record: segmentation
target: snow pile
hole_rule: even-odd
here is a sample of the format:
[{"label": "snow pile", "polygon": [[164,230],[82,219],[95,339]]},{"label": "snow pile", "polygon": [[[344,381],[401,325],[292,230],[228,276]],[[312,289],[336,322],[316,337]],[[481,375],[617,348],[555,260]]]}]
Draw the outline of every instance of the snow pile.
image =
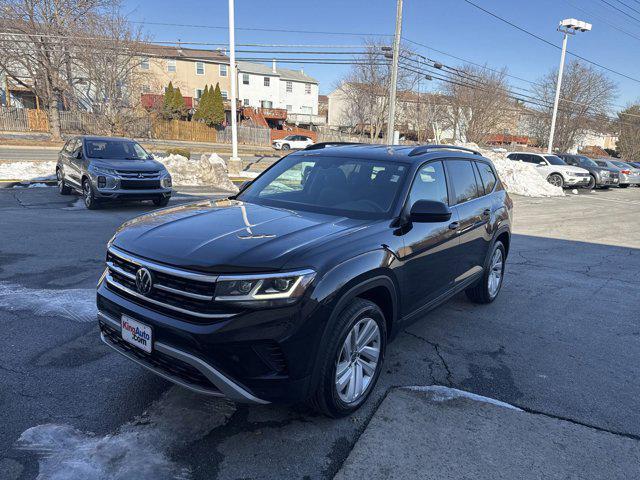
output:
[{"label": "snow pile", "polygon": [[56,163],[55,161],[38,162],[24,161],[18,161],[16,162],[0,162],[0,180],[38,180],[55,179]]},{"label": "snow pile", "polygon": [[40,188],[51,187],[51,186],[44,183],[30,183],[28,184],[15,185],[11,188],[17,189],[24,188]]},{"label": "snow pile", "polygon": [[415,386],[403,387],[408,390],[422,392],[427,392],[431,394],[431,399],[436,402],[447,402],[459,398],[466,398],[475,401],[492,404],[498,406],[518,411],[522,411],[521,409],[510,404],[488,397],[486,397],[469,392],[439,385],[432,385],[430,386]]},{"label": "snow pile", "polygon": [[235,406],[224,400],[209,400],[201,395],[173,386],[138,417],[120,427],[117,432],[104,436],[83,432],[68,425],[46,424],[33,427],[23,432],[17,443],[18,448],[39,454],[39,478],[73,480],[96,479],[152,479],[156,480],[191,479],[191,470],[171,460],[171,449],[182,448],[196,442],[227,422],[235,412]]},{"label": "snow pile", "polygon": [[238,188],[232,183],[228,176],[226,164],[217,154],[213,153],[209,155],[205,154],[201,155],[199,159],[188,159],[184,156],[172,154],[165,157],[155,156],[155,159],[165,165],[171,176],[174,185],[189,186],[212,186],[225,191],[237,192]]},{"label": "snow pile", "polygon": [[547,182],[545,178],[538,172],[533,164],[517,161],[507,159],[506,152],[497,152],[479,147],[474,143],[459,143],[458,146],[461,146],[479,151],[485,157],[491,159],[504,186],[507,192],[518,195],[530,197],[552,197],[565,195],[562,188],[554,186]]}]

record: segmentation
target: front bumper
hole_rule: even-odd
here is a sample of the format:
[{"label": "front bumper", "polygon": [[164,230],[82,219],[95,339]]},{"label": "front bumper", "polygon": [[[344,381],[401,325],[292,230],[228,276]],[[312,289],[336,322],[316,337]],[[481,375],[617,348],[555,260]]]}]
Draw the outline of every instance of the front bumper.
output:
[{"label": "front bumper", "polygon": [[272,147],[277,150],[281,150],[282,148],[282,144],[278,143],[274,143],[276,142],[272,143]]},{"label": "front bumper", "polygon": [[96,187],[94,190],[96,198],[107,199],[119,199],[124,200],[128,199],[133,200],[148,200],[171,196],[172,192],[172,188],[142,189],[100,189]]},{"label": "front bumper", "polygon": [[579,186],[588,185],[590,180],[589,176],[585,177],[576,177],[566,176],[564,182],[565,180],[565,185],[570,186]]},{"label": "front bumper", "polygon": [[[272,402],[295,403],[308,397],[312,371],[319,342],[322,315],[318,312],[304,313],[307,307],[299,305],[263,310],[242,311],[231,317],[219,319],[181,319],[179,313],[173,314],[156,311],[134,298],[127,298],[109,286],[104,278],[99,285],[97,294],[98,318],[103,341],[126,357],[168,380],[197,392],[213,396],[222,396],[238,402],[260,404]],[[153,351],[149,354],[123,341],[121,337],[120,317],[124,314],[151,327],[153,334]]]},{"label": "front bumper", "polygon": [[[167,187],[164,183],[166,178],[171,179],[166,175],[157,175],[140,178],[123,177],[118,175],[113,175],[97,173],[90,173],[90,178],[93,186],[95,197],[103,199],[132,199],[145,200],[170,197],[172,193],[172,186],[170,180]],[[101,178],[104,184],[99,183]]]},{"label": "front bumper", "polygon": [[600,176],[596,184],[598,186],[613,186],[618,185],[619,181],[619,177],[604,177]]}]

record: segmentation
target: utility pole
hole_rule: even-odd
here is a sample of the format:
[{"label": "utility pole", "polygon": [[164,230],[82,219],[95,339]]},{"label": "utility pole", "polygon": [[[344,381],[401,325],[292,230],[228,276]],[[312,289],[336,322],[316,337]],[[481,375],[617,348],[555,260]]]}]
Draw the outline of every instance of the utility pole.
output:
[{"label": "utility pole", "polygon": [[234,0],[229,0],[229,53],[230,63],[231,117],[232,139],[232,154],[228,164],[229,173],[234,174],[238,174],[242,168],[241,160],[238,156],[237,121],[237,93],[236,89],[237,85],[237,75],[235,57],[235,32],[234,9]]},{"label": "utility pole", "polygon": [[392,67],[389,96],[389,114],[387,126],[386,139],[387,144],[393,144],[395,129],[395,119],[396,97],[398,74],[399,54],[401,37],[402,23],[402,16],[403,0],[397,0],[397,9],[396,16],[395,35],[393,47],[393,52]]},{"label": "utility pole", "polygon": [[586,22],[577,20],[572,18],[563,20],[560,22],[557,30],[563,34],[563,42],[556,89],[554,104],[551,123],[547,153],[552,155],[555,129],[557,117],[557,113],[561,89],[562,79],[566,53],[567,42],[569,34],[574,35],[577,31],[584,32],[592,30],[592,25]]}]

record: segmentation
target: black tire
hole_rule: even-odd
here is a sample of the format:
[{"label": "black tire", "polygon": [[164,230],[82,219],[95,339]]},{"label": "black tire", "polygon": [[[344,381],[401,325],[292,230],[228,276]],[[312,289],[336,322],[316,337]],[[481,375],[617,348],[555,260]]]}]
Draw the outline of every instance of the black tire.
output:
[{"label": "black tire", "polygon": [[597,184],[595,176],[591,175],[590,176],[589,182],[586,186],[582,187],[588,190],[592,190],[595,189]]},{"label": "black tire", "polygon": [[72,188],[66,185],[64,178],[64,175],[61,169],[57,169],[56,172],[58,190],[61,195],[70,195],[72,192]]},{"label": "black tire", "polygon": [[165,197],[164,197],[153,199],[153,204],[158,207],[164,207],[168,205],[170,198],[169,196]]},{"label": "black tire", "polygon": [[[487,259],[483,275],[477,283],[465,290],[466,295],[473,303],[486,304],[493,302],[498,295],[501,289],[504,277],[504,272],[506,260],[506,251],[502,242],[496,241]],[[496,250],[499,250],[501,255],[502,263],[500,270],[500,278],[497,290],[493,291],[490,287],[490,281],[492,270],[492,262],[496,254]]]},{"label": "black tire", "polygon": [[99,208],[99,201],[96,199],[93,187],[90,180],[87,178],[85,178],[82,183],[82,192],[84,203],[87,209],[94,210]]},{"label": "black tire", "polygon": [[[349,302],[339,315],[336,323],[332,326],[332,330],[326,344],[321,346],[319,364],[320,372],[316,389],[309,401],[310,406],[315,410],[330,417],[337,418],[351,414],[364,404],[376,385],[383,365],[387,339],[386,324],[384,315],[380,308],[373,302],[359,298],[355,298]],[[358,322],[364,319],[373,319],[378,327],[380,336],[379,353],[374,373],[363,392],[355,401],[348,403],[342,400],[336,386],[336,373],[337,365],[343,352],[343,345],[348,335]]]},{"label": "black tire", "polygon": [[557,186],[561,188],[564,188],[564,181],[563,177],[559,174],[555,173],[551,173],[547,178],[547,181],[553,185]]},{"label": "black tire", "polygon": [[291,148],[289,144],[283,144],[281,148],[283,151],[287,151]]},{"label": "black tire", "polygon": [[625,188],[629,187],[629,184],[619,184],[619,188]]}]

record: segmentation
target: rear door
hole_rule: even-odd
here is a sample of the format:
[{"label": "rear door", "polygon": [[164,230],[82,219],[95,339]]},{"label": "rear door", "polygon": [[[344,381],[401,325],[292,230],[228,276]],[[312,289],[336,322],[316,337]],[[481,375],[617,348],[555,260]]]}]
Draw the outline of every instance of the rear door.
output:
[{"label": "rear door", "polygon": [[82,139],[77,138],[72,147],[71,153],[69,155],[69,166],[70,176],[72,180],[75,184],[79,186],[81,185],[82,169],[82,154],[83,144]]},{"label": "rear door", "polygon": [[[456,270],[456,248],[458,241],[454,228],[449,228],[453,223],[456,227],[457,217],[457,209],[453,208],[452,218],[445,222],[423,223],[413,223],[402,231],[404,247],[399,253],[402,264],[399,277],[402,300],[402,316],[406,316],[417,311],[448,290],[452,288]],[[406,205],[408,211],[417,200],[432,200],[449,204],[448,190],[444,166],[441,161],[434,161],[421,166],[415,175]]]},{"label": "rear door", "polygon": [[453,204],[457,209],[459,225],[456,230],[459,240],[457,259],[457,271],[454,281],[459,283],[482,271],[485,257],[491,239],[487,231],[492,209],[490,197],[484,195],[484,188],[473,161],[464,159],[449,159],[445,161],[449,188],[453,200]]}]

